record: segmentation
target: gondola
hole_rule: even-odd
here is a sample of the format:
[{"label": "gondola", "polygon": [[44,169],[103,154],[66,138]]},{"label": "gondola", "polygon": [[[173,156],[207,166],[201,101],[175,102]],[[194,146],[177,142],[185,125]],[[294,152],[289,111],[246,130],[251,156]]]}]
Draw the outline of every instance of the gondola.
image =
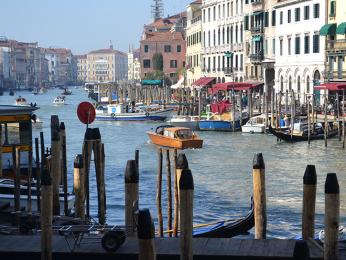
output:
[{"label": "gondola", "polygon": [[[301,135],[294,134],[292,135],[288,132],[286,132],[272,128],[270,124],[269,128],[269,132],[274,135],[278,138],[282,140],[287,142],[291,142],[308,141],[308,135],[307,133],[299,134]],[[310,140],[315,140],[324,139],[324,134],[323,132],[319,132],[314,134],[312,133],[310,136]],[[328,135],[327,136],[328,138],[336,136],[338,132],[337,129],[333,129],[328,131]]]},{"label": "gondola", "polygon": [[246,216],[237,220],[227,220],[215,223],[214,225],[202,227],[195,227],[193,230],[193,237],[197,237],[218,238],[229,238],[244,234],[246,234],[250,229],[254,227],[254,209],[253,200],[251,196],[251,207],[249,211]]}]

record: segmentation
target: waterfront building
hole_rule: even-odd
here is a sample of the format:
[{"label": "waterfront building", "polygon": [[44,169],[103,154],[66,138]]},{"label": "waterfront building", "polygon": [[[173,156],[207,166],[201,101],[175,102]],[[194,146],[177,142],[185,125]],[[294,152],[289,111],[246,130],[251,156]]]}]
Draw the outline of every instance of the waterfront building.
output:
[{"label": "waterfront building", "polygon": [[[289,0],[281,0],[273,7],[276,12],[276,24],[275,45],[275,91],[283,93],[287,91],[290,93],[293,90],[296,94],[295,98],[301,102],[299,103],[304,103],[306,94],[313,94],[313,84],[319,84],[324,68],[324,55],[325,45],[323,39],[320,38],[319,31],[321,27],[325,22],[325,0],[307,0],[303,1]],[[317,95],[317,100],[320,98]]]},{"label": "waterfront building", "polygon": [[202,74],[203,64],[202,39],[202,0],[198,0],[191,3],[187,6],[187,15],[186,38],[186,63],[187,61],[186,70],[186,85],[191,87],[194,82],[204,75]]},{"label": "waterfront building", "polygon": [[[161,18],[153,23],[144,26],[144,30],[140,44],[141,75],[142,80],[147,77],[156,70],[162,70],[167,83],[167,84],[171,85],[177,81],[179,74],[182,74],[182,71],[185,66],[186,45],[185,38],[185,31],[186,13],[176,15],[166,18]],[[157,59],[162,60],[162,66],[160,65],[158,69],[155,64],[154,56],[160,57]]]},{"label": "waterfront building", "polygon": [[128,80],[131,82],[139,82],[141,78],[140,69],[141,66],[140,61],[140,49],[135,49],[131,48],[129,49],[128,58]]},{"label": "waterfront building", "polygon": [[127,54],[117,50],[114,50],[112,45],[107,49],[101,49],[92,51],[87,54],[87,59],[86,61],[87,65],[86,82],[117,82],[127,80],[128,64],[127,58]]},{"label": "waterfront building", "polygon": [[270,95],[270,92],[273,87],[275,74],[274,71],[275,57],[276,47],[275,30],[278,19],[276,11],[274,8],[274,4],[276,4],[277,0],[244,0],[244,19],[245,41],[245,79],[251,81],[259,81],[264,82],[264,91]]},{"label": "waterfront building", "polygon": [[77,61],[77,81],[80,83],[85,83],[87,80],[87,55],[75,55],[75,57]]},{"label": "waterfront building", "polygon": [[321,27],[320,34],[323,35],[326,42],[326,81],[333,82],[346,82],[346,4],[345,0],[327,0],[327,5],[325,11],[327,17],[325,25]]},{"label": "waterfront building", "polygon": [[216,77],[216,82],[244,81],[244,28],[243,19],[244,1],[234,0],[203,0],[202,9],[202,22],[203,68],[203,75],[211,77]]},{"label": "waterfront building", "polygon": [[4,88],[6,84],[10,79],[10,48],[8,47],[0,47],[0,88]]}]

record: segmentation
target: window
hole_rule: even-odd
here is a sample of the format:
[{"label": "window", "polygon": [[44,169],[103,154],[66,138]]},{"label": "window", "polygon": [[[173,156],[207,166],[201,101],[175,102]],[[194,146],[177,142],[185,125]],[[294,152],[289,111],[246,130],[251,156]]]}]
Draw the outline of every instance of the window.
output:
[{"label": "window", "polygon": [[218,19],[222,18],[221,17],[221,7],[222,6],[218,5]]},{"label": "window", "polygon": [[150,64],[150,60],[149,59],[145,59],[144,61],[143,59],[143,68],[150,68],[151,67]]},{"label": "window", "polygon": [[297,92],[300,93],[301,91],[301,87],[300,76],[298,76],[297,81]]},{"label": "window", "polygon": [[212,46],[211,45],[211,38],[210,31],[208,31],[208,47]]},{"label": "window", "polygon": [[181,52],[181,45],[177,45],[177,52]]},{"label": "window", "polygon": [[148,45],[144,45],[144,52],[147,53],[149,49],[148,47],[150,47]]},{"label": "window", "polygon": [[170,68],[177,68],[177,60],[170,60]]},{"label": "window", "polygon": [[273,38],[272,41],[272,54],[275,55],[276,51],[275,53],[276,45],[275,38]]},{"label": "window", "polygon": [[216,71],[216,57],[213,57],[213,71]]},{"label": "window", "polygon": [[310,93],[310,78],[311,77],[307,76],[306,83],[306,93]]},{"label": "window", "polygon": [[304,9],[304,20],[309,20],[310,12],[309,6],[305,6]]},{"label": "window", "polygon": [[213,19],[215,22],[216,18],[216,8],[214,5],[213,10]]},{"label": "window", "polygon": [[295,54],[300,54],[300,36],[296,36],[295,39]]},{"label": "window", "polygon": [[264,17],[264,27],[268,27],[269,25],[269,13],[267,12],[265,12]]},{"label": "window", "polygon": [[284,84],[283,80],[283,76],[281,76],[280,79],[280,89],[282,93],[283,91],[283,82]]},{"label": "window", "polygon": [[320,52],[319,48],[320,50],[320,36],[317,34],[316,33],[313,37],[313,53],[318,53]]},{"label": "window", "polygon": [[281,11],[280,14],[280,24],[283,24],[283,11]]},{"label": "window", "polygon": [[293,77],[289,76],[289,92],[293,91],[292,90],[292,78]]},{"label": "window", "polygon": [[230,13],[229,12],[230,5],[231,4],[227,3],[227,16],[228,18]]},{"label": "window", "polygon": [[291,10],[288,10],[287,15],[287,22],[290,23],[291,23]]},{"label": "window", "polygon": [[310,37],[309,35],[305,35],[304,38],[304,53],[307,54],[310,52],[309,47],[310,47],[309,40],[310,42]]},{"label": "window", "polygon": [[214,29],[213,34],[213,46],[216,46],[216,32]]},{"label": "window", "polygon": [[265,43],[264,49],[265,55],[268,55],[268,41],[266,38]]},{"label": "window", "polygon": [[331,17],[335,17],[336,13],[336,2],[337,1],[333,0],[330,2],[330,11],[329,16]]},{"label": "window", "polygon": [[203,21],[205,24],[206,20],[206,11],[204,8],[203,13]]},{"label": "window", "polygon": [[164,48],[164,52],[171,52],[171,46],[169,45],[165,45]]},{"label": "window", "polygon": [[288,38],[288,55],[291,55],[291,38]]},{"label": "window", "polygon": [[296,22],[300,21],[300,8],[295,8],[295,22]]},{"label": "window", "polygon": [[208,22],[210,22],[211,18],[211,11],[209,7],[208,9]]},{"label": "window", "polygon": [[[244,18],[244,28],[245,30],[249,30],[249,17],[247,14]],[[266,13],[268,13],[267,11]]]},{"label": "window", "polygon": [[283,39],[280,39],[280,56],[284,55],[283,54]]},{"label": "window", "polygon": [[318,4],[314,4],[313,8],[314,16],[312,17],[316,18],[319,18],[320,16],[320,4],[316,3]]},{"label": "window", "polygon": [[272,24],[270,25],[275,26],[276,24],[276,12],[274,9],[272,12]]}]

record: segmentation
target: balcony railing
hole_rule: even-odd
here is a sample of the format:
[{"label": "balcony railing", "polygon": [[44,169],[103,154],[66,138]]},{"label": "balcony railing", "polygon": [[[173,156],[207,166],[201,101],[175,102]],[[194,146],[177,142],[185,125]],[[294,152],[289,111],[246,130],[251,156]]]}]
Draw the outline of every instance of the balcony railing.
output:
[{"label": "balcony railing", "polygon": [[260,26],[252,26],[250,29],[251,33],[254,34],[259,34],[263,33],[264,29],[263,30],[263,26],[259,25]]},{"label": "balcony railing", "polygon": [[258,52],[260,53],[250,54],[250,58],[251,62],[261,62],[263,59],[263,54],[262,52]]},{"label": "balcony railing", "polygon": [[341,51],[346,52],[346,39],[339,39],[337,40],[331,40],[327,42],[327,51]]}]

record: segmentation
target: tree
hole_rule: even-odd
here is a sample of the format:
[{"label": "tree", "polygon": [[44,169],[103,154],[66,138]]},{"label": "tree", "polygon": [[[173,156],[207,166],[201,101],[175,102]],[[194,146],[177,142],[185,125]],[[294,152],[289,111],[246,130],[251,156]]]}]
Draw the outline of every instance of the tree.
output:
[{"label": "tree", "polygon": [[156,71],[163,71],[163,55],[160,53],[155,53],[153,56],[153,69]]}]

